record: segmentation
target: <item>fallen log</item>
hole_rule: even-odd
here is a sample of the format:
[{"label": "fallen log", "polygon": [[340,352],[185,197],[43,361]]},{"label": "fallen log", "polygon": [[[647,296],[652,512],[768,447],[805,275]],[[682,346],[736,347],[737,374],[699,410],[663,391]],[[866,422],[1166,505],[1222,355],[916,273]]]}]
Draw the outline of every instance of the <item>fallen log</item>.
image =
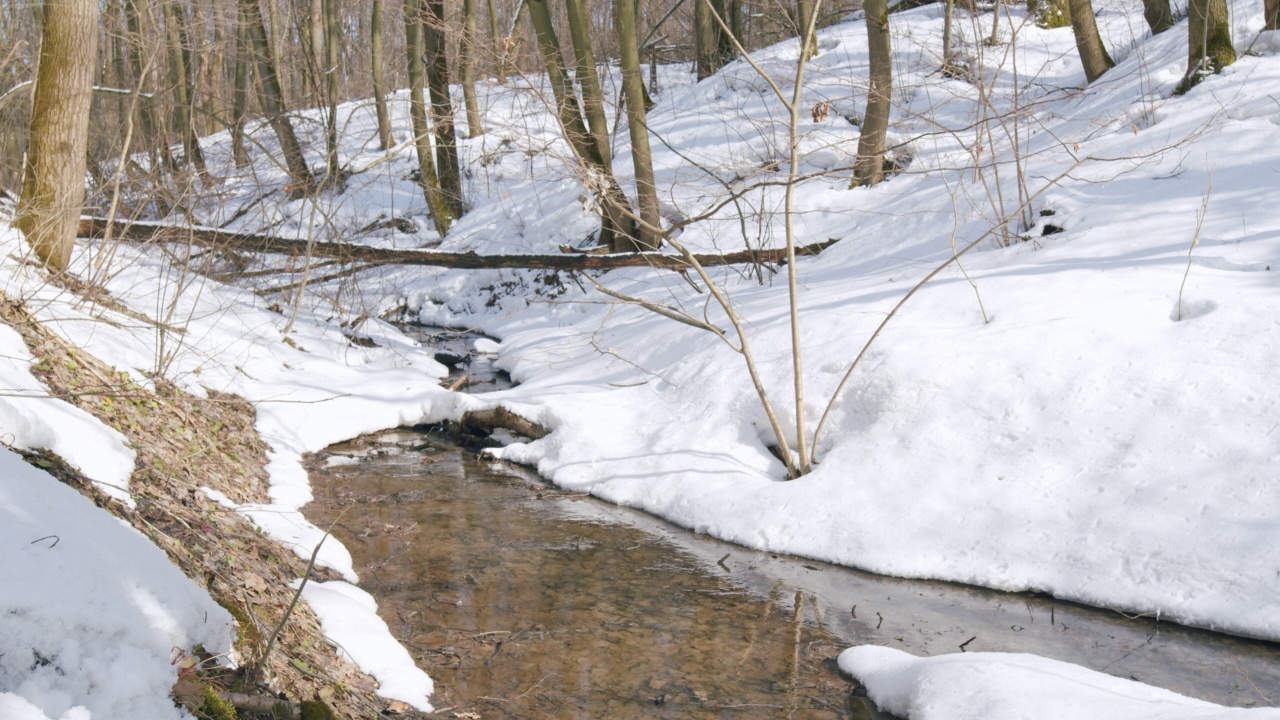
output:
[{"label": "fallen log", "polygon": [[[676,270],[690,269],[690,264],[679,255],[654,252],[600,255],[576,254],[551,255],[523,254],[484,255],[470,253],[381,248],[344,243],[316,242],[261,234],[237,233],[206,227],[188,227],[120,220],[109,223],[106,219],[85,217],[80,220],[78,237],[101,239],[110,227],[110,237],[131,242],[186,243],[222,250],[330,259],[374,265],[411,265],[466,269],[496,269],[505,268],[571,270],[611,269],[633,267],[647,267]],[[694,254],[694,258],[705,267],[732,264],[785,262],[786,249],[740,250],[724,254]],[[818,254],[838,240],[831,239],[795,249],[797,256],[810,256]]]}]

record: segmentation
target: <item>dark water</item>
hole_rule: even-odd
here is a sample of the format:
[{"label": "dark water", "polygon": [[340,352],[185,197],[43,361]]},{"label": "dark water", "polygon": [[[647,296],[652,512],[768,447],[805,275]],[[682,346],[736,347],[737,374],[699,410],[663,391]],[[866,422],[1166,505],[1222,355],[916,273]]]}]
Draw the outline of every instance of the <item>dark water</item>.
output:
[{"label": "dark water", "polygon": [[377,597],[383,618],[437,682],[436,706],[441,717],[614,718],[867,717],[870,711],[856,686],[836,671],[833,657],[846,646],[862,643],[884,644],[924,656],[966,650],[1033,652],[1232,706],[1269,705],[1280,702],[1280,647],[1028,595],[1007,594],[938,582],[895,580],[806,560],[755,552],[699,536],[638,512],[550,488],[527,470],[486,459],[439,434],[400,429],[330,448],[314,458],[310,470],[317,501],[306,509],[309,519],[324,527],[348,507],[334,534],[352,551],[363,587]]}]

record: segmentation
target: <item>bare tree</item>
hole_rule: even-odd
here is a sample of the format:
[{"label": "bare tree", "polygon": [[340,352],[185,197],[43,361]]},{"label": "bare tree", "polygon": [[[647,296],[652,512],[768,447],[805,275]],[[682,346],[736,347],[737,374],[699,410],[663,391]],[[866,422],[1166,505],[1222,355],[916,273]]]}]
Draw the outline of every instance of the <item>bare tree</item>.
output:
[{"label": "bare tree", "polygon": [[[590,34],[589,21],[584,0],[565,0],[565,4],[576,65],[575,77],[581,90],[583,110],[592,136],[599,152],[604,168],[612,171],[610,139],[604,108],[602,93],[596,73],[596,66]],[[634,7],[631,13],[634,18]]]},{"label": "bare tree", "polygon": [[891,107],[892,75],[892,60],[888,22],[889,17],[887,0],[867,0],[864,6],[869,48],[870,68],[870,81],[868,89],[866,110],[861,128],[857,155],[854,167],[854,184],[871,186],[879,183],[883,178],[885,144]]},{"label": "bare tree", "polygon": [[615,22],[619,42],[623,89],[625,94],[640,217],[638,241],[633,249],[658,249],[661,227],[646,117],[637,36],[634,4],[628,0],[618,0],[615,5]]},{"label": "bare tree", "polygon": [[384,151],[390,149],[392,142],[390,119],[386,99],[386,84],[384,79],[383,29],[384,0],[372,0],[370,23],[370,55],[372,63],[372,87],[378,124],[379,148]]},{"label": "bare tree", "polygon": [[453,218],[461,217],[463,213],[461,178],[453,109],[449,88],[450,80],[447,57],[447,45],[443,0],[423,0],[419,8],[426,11],[422,29],[427,86],[431,102],[431,120],[435,137],[436,165],[440,186]]},{"label": "bare tree", "polygon": [[296,192],[304,192],[314,187],[314,179],[306,161],[288,116],[276,70],[276,65],[271,54],[261,11],[257,0],[237,0],[245,18],[247,31],[250,35],[260,104],[268,122],[276,133],[290,178]]},{"label": "bare tree", "polygon": [[420,0],[404,0],[404,15],[410,101],[410,115],[413,137],[419,165],[419,183],[421,187],[437,232],[442,236],[446,235],[455,218],[441,188],[432,154],[423,81],[423,58],[424,54],[423,27]]},{"label": "bare tree", "polygon": [[66,270],[74,243],[84,194],[84,183],[92,91],[96,66],[99,7],[97,0],[46,0],[43,4],[43,18],[39,56],[22,190],[17,209],[15,223],[42,262],[53,271]]},{"label": "bare tree", "polygon": [[1180,94],[1188,91],[1207,75],[1219,72],[1222,68],[1234,63],[1236,56],[1230,32],[1229,16],[1225,0],[1188,0],[1188,66],[1186,75],[1176,91]]},{"label": "bare tree", "polygon": [[[1144,16],[1153,34],[1159,34],[1171,28],[1174,24],[1173,14],[1169,0],[1144,0]],[[1265,0],[1268,4],[1275,5],[1277,0]]]},{"label": "bare tree", "polygon": [[579,163],[584,176],[584,183],[600,198],[603,215],[599,244],[611,246],[615,251],[626,251],[634,248],[635,223],[625,196],[601,156],[598,145],[588,131],[573,87],[566,73],[560,47],[545,0],[527,0],[522,5],[528,9],[530,21],[533,25],[556,107],[556,115],[563,134]]},{"label": "bare tree", "polygon": [[476,46],[476,37],[475,0],[462,0],[462,33],[459,45],[459,63],[469,137],[477,137],[485,132],[479,109],[475,86],[476,80],[475,70],[476,64],[475,54]]},{"label": "bare tree", "polygon": [[1077,49],[1083,65],[1087,81],[1092,83],[1110,68],[1114,67],[1114,63],[1103,45],[1096,24],[1091,0],[1069,0],[1070,18]]}]

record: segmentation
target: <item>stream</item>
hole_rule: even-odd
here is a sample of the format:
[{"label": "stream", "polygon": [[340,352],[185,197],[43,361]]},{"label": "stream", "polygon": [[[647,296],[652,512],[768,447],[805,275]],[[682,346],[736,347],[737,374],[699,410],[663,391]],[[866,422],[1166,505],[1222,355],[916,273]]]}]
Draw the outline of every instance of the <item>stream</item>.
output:
[{"label": "stream", "polygon": [[[435,427],[382,432],[328,448],[308,461],[316,501],[304,509],[310,521],[325,528],[346,509],[333,534],[350,549],[364,589],[376,597],[383,620],[435,681],[437,716],[455,718],[881,718],[859,687],[835,668],[837,652],[853,644],[884,644],[922,656],[965,651],[1032,652],[1230,706],[1270,705],[1280,701],[1280,646],[1028,594],[1011,594],[942,582],[894,579],[804,559],[755,551],[694,534],[646,514],[552,487],[528,469],[490,459]],[[499,387],[504,378],[468,349],[470,339],[422,329],[439,337],[440,357],[471,378],[473,391]]]}]

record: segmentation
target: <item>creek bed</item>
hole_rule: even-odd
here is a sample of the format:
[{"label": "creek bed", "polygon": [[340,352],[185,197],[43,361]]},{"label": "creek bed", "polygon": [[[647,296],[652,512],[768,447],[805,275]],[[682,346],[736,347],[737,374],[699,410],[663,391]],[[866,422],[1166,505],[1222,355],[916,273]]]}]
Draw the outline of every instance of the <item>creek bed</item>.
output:
[{"label": "creek bed", "polygon": [[1280,646],[1025,594],[1003,593],[948,583],[887,578],[828,564],[749,550],[685,531],[649,515],[550,487],[529,470],[487,458],[432,429],[401,429],[331,447],[311,458],[309,471],[317,500],[305,511],[322,528],[347,509],[333,532],[351,551],[364,588],[376,597],[382,617],[438,685],[434,702],[441,717],[674,718],[838,718],[879,716],[833,663],[838,650],[853,644],[883,644],[921,655],[969,651],[1033,652],[1230,706],[1270,705],[1280,700]]}]

